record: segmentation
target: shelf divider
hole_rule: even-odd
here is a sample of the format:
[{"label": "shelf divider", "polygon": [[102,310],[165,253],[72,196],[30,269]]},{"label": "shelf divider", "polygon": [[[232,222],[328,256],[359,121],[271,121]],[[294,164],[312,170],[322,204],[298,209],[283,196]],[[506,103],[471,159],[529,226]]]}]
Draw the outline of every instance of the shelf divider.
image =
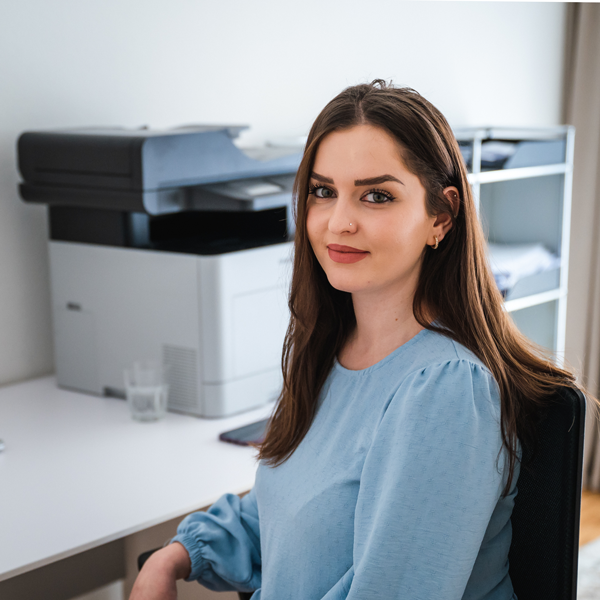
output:
[{"label": "shelf divider", "polygon": [[564,163],[559,164],[547,165],[500,170],[487,171],[476,173],[468,173],[468,179],[471,184],[482,184],[536,177],[567,173],[571,171],[571,167]]},{"label": "shelf divider", "polygon": [[555,288],[555,289],[511,300],[505,301],[504,306],[507,312],[511,312],[557,300],[566,297],[567,291],[561,288]]}]

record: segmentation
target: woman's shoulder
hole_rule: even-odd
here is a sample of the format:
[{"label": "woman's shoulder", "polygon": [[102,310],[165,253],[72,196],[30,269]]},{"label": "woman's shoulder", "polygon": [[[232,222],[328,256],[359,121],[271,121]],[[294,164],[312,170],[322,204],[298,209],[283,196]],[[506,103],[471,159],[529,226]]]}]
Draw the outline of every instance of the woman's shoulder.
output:
[{"label": "woman's shoulder", "polygon": [[466,397],[475,395],[477,402],[484,402],[486,397],[499,406],[499,397],[495,380],[489,370],[473,352],[447,335],[428,329],[424,329],[414,337],[378,363],[361,371],[349,371],[337,363],[321,394],[322,399],[332,390],[333,396],[343,398],[344,405],[348,404],[348,397],[362,397],[366,392],[374,402],[380,402],[384,413],[392,403],[403,403],[409,396],[415,406],[437,402],[443,397],[447,403],[463,402]]},{"label": "woman's shoulder", "polygon": [[477,356],[469,349],[455,340],[450,336],[437,331],[429,330],[424,330],[415,338],[415,342],[407,353],[401,357],[404,368],[402,369],[406,375],[425,371],[433,373],[456,366],[462,365],[462,369],[477,368],[487,375],[491,376],[491,372]]},{"label": "woman's shoulder", "polygon": [[410,353],[410,365],[404,364],[404,372],[395,395],[395,400],[404,403],[409,396],[412,400],[413,407],[421,410],[427,405],[436,411],[441,402],[445,408],[439,415],[446,414],[451,407],[460,413],[465,410],[484,411],[497,419],[500,408],[500,399],[498,385],[491,372],[475,354],[463,345],[448,336],[428,329],[419,344],[415,344],[414,352]]}]

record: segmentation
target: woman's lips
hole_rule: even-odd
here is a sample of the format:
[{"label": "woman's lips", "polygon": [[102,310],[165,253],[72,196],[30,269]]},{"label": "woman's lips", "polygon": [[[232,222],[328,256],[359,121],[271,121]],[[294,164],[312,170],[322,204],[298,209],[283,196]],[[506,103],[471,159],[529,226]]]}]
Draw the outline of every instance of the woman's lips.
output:
[{"label": "woman's lips", "polygon": [[366,251],[347,246],[334,244],[329,244],[327,247],[329,256],[334,262],[341,263],[355,263],[365,258],[369,253]]}]

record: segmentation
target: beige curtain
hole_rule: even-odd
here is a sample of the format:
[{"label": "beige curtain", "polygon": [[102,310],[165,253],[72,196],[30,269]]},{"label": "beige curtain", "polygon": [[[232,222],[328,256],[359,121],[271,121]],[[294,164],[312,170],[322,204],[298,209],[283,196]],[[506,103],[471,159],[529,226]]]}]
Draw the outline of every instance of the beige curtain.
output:
[{"label": "beige curtain", "polygon": [[[565,122],[576,126],[571,234],[569,265],[569,286],[566,341],[566,361],[581,373],[582,381],[595,396],[599,396],[600,372],[600,109],[600,4],[575,3],[567,5],[567,43],[565,59],[565,94],[564,98]],[[584,465],[584,486],[600,492],[600,433],[597,419],[588,404]]]}]

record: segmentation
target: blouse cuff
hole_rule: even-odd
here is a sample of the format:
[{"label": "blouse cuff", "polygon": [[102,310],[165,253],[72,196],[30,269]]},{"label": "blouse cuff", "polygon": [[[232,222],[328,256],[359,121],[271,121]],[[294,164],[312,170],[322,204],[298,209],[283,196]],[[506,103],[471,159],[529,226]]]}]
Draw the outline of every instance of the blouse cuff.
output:
[{"label": "blouse cuff", "polygon": [[204,542],[198,540],[188,533],[176,535],[171,541],[170,543],[178,542],[182,544],[188,553],[191,561],[191,568],[190,575],[184,580],[189,582],[198,580],[201,576],[203,571],[206,567],[205,562],[202,556],[202,551],[204,544]]}]

